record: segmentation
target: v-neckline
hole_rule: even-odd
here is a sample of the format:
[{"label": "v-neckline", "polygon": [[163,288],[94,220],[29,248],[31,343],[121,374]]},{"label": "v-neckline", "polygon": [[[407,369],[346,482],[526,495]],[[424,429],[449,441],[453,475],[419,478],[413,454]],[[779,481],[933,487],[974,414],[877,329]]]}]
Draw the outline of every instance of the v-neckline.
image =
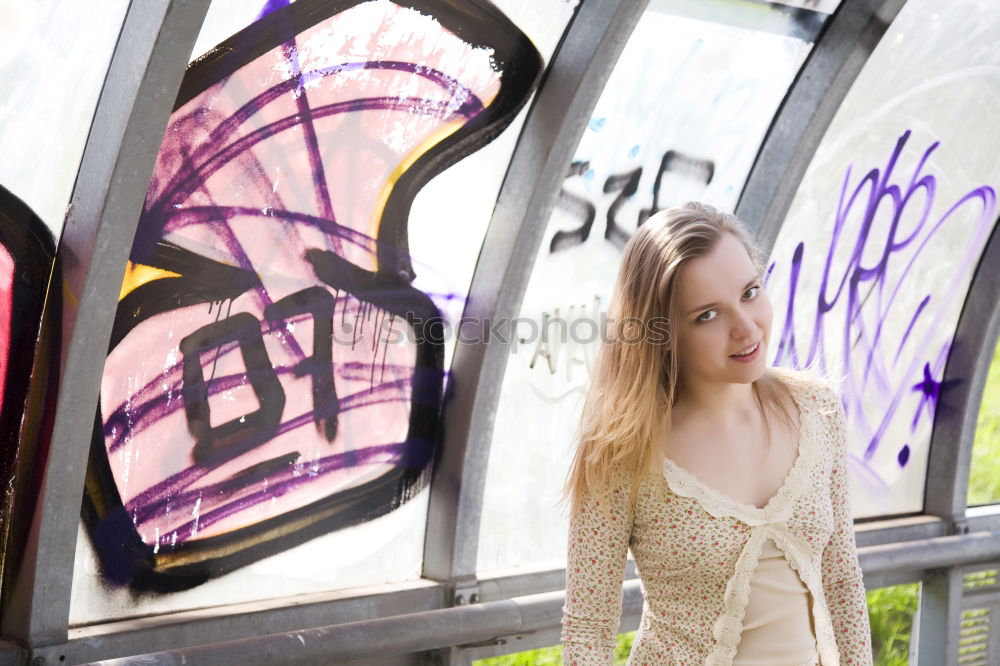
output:
[{"label": "v-neckline", "polygon": [[806,415],[798,393],[799,386],[795,386],[780,374],[778,378],[787,389],[798,412],[797,452],[794,461],[778,489],[763,507],[741,502],[705,483],[684,467],[665,454],[661,454],[663,458],[665,474],[669,477],[672,472],[698,488],[704,493],[738,509],[755,515],[768,514],[773,505],[786,493],[792,478],[798,474],[798,470],[804,463],[806,442],[805,429],[805,423]]}]

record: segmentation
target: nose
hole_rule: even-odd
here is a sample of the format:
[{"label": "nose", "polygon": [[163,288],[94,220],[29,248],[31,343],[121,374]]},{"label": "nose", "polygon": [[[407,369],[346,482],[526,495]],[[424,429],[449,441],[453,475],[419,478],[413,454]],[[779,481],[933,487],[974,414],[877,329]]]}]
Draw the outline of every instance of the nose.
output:
[{"label": "nose", "polygon": [[757,327],[750,312],[739,311],[737,316],[733,320],[734,323],[731,330],[731,338],[735,341],[745,341],[749,342],[754,339],[757,332]]}]

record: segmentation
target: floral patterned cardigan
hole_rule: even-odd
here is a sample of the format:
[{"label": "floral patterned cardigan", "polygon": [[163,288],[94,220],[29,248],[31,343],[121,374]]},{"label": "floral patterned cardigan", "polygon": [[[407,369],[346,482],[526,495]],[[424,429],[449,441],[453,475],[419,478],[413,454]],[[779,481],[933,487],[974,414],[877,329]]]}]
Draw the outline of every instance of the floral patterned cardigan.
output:
[{"label": "floral patterned cardigan", "polygon": [[666,457],[662,474],[643,479],[635,505],[629,501],[630,478],[617,472],[612,492],[603,499],[588,498],[570,518],[565,600],[562,623],[563,659],[568,666],[611,665],[622,606],[622,586],[628,550],[632,550],[644,600],[643,613],[627,664],[665,666],[730,666],[736,653],[751,582],[764,539],[771,537],[812,594],[812,614],[821,666],[870,666],[873,662],[868,611],[850,507],[845,414],[838,395],[825,381],[805,372],[773,368],[789,388],[800,415],[799,453],[781,488],[763,508],[737,502],[710,487]]}]

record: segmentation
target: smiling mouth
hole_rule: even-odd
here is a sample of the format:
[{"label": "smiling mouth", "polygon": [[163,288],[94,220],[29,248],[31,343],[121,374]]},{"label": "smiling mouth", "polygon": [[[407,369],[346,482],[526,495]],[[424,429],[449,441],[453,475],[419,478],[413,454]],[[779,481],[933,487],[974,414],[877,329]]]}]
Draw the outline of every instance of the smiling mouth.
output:
[{"label": "smiling mouth", "polygon": [[740,353],[729,355],[735,357],[739,357],[746,356],[753,353],[758,347],[761,341],[759,341],[753,345]]}]

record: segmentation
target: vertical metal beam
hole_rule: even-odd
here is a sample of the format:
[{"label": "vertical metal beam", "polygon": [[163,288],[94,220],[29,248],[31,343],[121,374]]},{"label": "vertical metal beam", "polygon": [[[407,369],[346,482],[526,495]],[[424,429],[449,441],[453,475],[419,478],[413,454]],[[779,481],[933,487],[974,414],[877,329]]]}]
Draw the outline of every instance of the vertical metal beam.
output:
[{"label": "vertical metal beam", "polygon": [[956,566],[941,570],[927,576],[922,583],[920,592],[919,611],[915,619],[918,624],[914,629],[917,637],[917,666],[958,666],[960,616],[962,608],[963,580],[962,567]]},{"label": "vertical metal beam", "polygon": [[209,0],[140,0],[130,4],[100,96],[74,188],[56,258],[63,272],[63,294],[61,362],[54,423],[41,489],[25,547],[0,623],[2,633],[32,647],[66,641],[76,541],[91,433],[109,337],[121,281],[157,153],[191,50],[209,4]]},{"label": "vertical metal beam", "polygon": [[905,0],[843,0],[838,9],[829,19],[807,60],[778,110],[759,151],[734,212],[753,229],[765,257],[769,254],[804,174],[832,119],[865,63]]},{"label": "vertical metal beam", "polygon": [[968,481],[978,417],[986,380],[1000,333],[1000,308],[996,297],[1000,292],[1000,270],[1000,226],[995,224],[973,276],[955,331],[942,379],[943,388],[936,407],[928,457],[928,470],[925,486],[924,513],[938,516],[949,522],[951,533],[962,532],[967,506]]},{"label": "vertical metal beam", "polygon": [[[524,126],[499,195],[472,281],[464,316],[472,321],[511,319],[517,315],[545,229],[569,165],[590,116],[618,57],[649,0],[605,0],[582,3],[551,63]],[[491,338],[488,343],[465,343],[457,345],[452,366],[453,396],[445,406],[443,452],[431,485],[425,545],[423,576],[453,583],[456,588],[474,590],[482,504],[491,437],[509,347]]]},{"label": "vertical metal beam", "polygon": [[[995,270],[1000,258],[1000,225],[995,225],[975,271],[958,321],[942,379],[943,389],[936,407],[929,452],[924,498],[924,512],[945,519],[950,534],[968,533],[966,521],[968,482],[978,418],[984,388],[1000,332],[1000,308],[996,299],[1000,291],[1000,271]],[[961,623],[963,584],[963,568],[955,565],[947,574],[924,582],[920,605],[918,663],[951,666],[957,663]]]}]

